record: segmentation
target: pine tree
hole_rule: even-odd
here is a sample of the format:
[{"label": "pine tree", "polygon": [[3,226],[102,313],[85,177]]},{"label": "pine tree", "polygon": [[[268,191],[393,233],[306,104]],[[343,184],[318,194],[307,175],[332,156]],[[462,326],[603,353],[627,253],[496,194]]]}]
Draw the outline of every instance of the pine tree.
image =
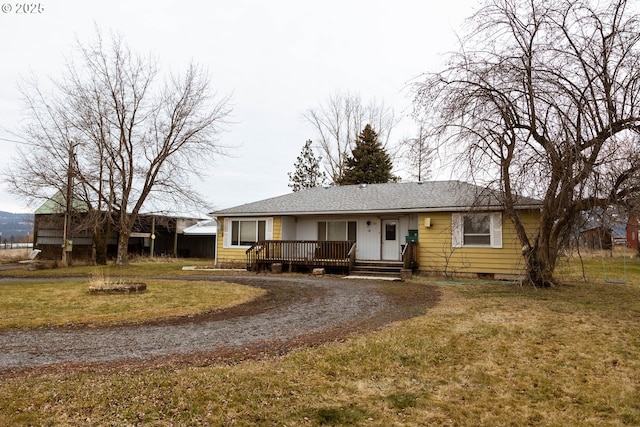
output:
[{"label": "pine tree", "polygon": [[294,165],[295,171],[288,173],[290,182],[288,185],[292,188],[294,192],[323,185],[326,181],[326,176],[325,172],[321,171],[320,166],[321,157],[316,157],[311,146],[313,141],[307,140],[299,156],[298,156]]},{"label": "pine tree", "polygon": [[378,140],[378,135],[368,123],[358,136],[351,154],[346,160],[344,173],[338,184],[343,185],[358,184],[385,183],[399,179],[391,174],[393,165],[389,155]]}]

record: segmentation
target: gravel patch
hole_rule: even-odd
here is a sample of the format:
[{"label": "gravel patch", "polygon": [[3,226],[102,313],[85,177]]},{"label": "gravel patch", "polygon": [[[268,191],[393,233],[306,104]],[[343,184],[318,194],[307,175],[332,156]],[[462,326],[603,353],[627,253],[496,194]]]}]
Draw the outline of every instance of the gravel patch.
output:
[{"label": "gravel patch", "polygon": [[0,330],[0,374],[33,369],[73,369],[169,363],[205,364],[221,361],[233,361],[285,353],[295,348],[336,340],[357,332],[374,329],[394,321],[422,314],[438,300],[436,287],[414,284],[351,280],[327,277],[317,278],[270,276],[225,276],[193,277],[197,280],[225,281],[260,287],[267,290],[267,295],[252,302],[217,312],[185,318],[135,325],[95,328],[79,327],[32,330]]}]

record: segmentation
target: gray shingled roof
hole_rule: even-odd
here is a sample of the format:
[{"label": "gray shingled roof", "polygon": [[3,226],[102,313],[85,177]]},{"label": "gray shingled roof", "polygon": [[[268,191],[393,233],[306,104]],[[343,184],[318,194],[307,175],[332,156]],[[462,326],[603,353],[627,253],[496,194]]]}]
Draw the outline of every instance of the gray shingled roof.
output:
[{"label": "gray shingled roof", "polygon": [[[429,181],[420,183],[410,182],[322,187],[305,190],[213,212],[210,214],[218,216],[267,215],[279,215],[369,213],[435,211],[466,211],[473,207],[482,208],[500,208],[500,202],[482,187],[459,181]],[[523,207],[533,207],[539,205],[538,201],[531,199],[523,199]]]}]

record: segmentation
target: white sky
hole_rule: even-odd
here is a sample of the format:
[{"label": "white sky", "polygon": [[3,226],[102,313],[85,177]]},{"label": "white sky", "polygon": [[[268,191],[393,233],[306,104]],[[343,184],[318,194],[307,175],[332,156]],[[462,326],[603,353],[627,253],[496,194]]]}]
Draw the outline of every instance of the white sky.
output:
[{"label": "white sky", "polygon": [[[324,102],[331,94],[348,92],[360,95],[364,103],[374,98],[394,108],[396,115],[408,116],[412,105],[406,89],[407,82],[424,72],[438,70],[442,64],[442,53],[456,48],[456,35],[464,18],[472,14],[477,0],[428,1],[424,0],[268,0],[218,0],[197,2],[160,0],[91,2],[76,0],[44,1],[39,4],[45,9],[41,14],[16,14],[17,3],[4,3],[0,20],[0,169],[7,168],[15,151],[15,137],[6,131],[17,129],[22,107],[17,85],[21,78],[34,74],[42,84],[51,77],[57,78],[63,70],[64,57],[72,56],[76,37],[81,41],[94,40],[96,25],[106,36],[111,31],[120,33],[134,52],[157,55],[163,68],[181,72],[193,61],[208,69],[212,78],[212,85],[221,95],[232,94],[234,123],[223,136],[221,143],[240,147],[228,158],[222,158],[212,166],[210,176],[198,186],[216,208],[221,209],[290,192],[288,175],[306,140],[315,138],[314,128],[302,119],[303,112]],[[35,208],[10,195],[3,186],[0,190],[0,210],[14,212],[32,212]],[[391,144],[413,133],[412,121],[407,116],[391,136]],[[13,7],[11,12],[4,13],[7,4]]]}]

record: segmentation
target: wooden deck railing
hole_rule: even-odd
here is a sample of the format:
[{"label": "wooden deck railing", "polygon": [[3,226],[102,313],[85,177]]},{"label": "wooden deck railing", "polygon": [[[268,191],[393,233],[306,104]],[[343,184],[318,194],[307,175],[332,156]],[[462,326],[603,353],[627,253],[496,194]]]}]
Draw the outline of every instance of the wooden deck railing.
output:
[{"label": "wooden deck railing", "polygon": [[297,266],[308,268],[343,268],[349,270],[355,261],[355,242],[349,241],[329,241],[268,240],[256,242],[246,252],[247,269],[254,271],[266,268],[273,264],[280,263],[284,268],[292,269]]},{"label": "wooden deck railing", "polygon": [[403,248],[402,253],[403,269],[411,269],[413,270],[417,268],[419,264],[418,261],[418,247],[417,243],[413,242],[408,242]]}]

